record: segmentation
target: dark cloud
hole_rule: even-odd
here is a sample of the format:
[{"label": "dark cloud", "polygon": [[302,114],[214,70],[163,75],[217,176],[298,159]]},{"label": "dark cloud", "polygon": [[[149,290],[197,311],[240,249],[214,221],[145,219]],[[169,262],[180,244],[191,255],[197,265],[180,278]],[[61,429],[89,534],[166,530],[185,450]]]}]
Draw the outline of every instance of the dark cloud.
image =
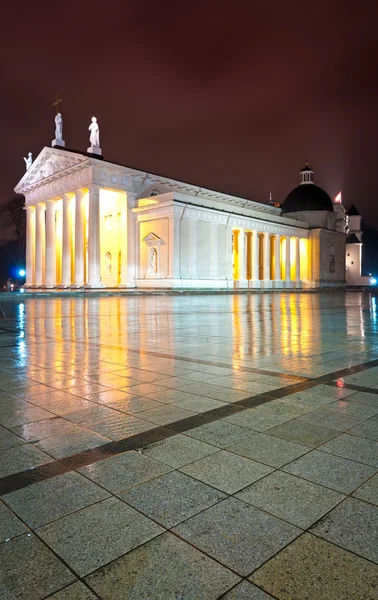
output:
[{"label": "dark cloud", "polygon": [[378,226],[375,186],[378,90],[377,73],[378,43],[376,33],[376,2],[247,2],[184,2],[125,0],[118,2],[15,2],[6,8],[0,28],[0,49],[3,57],[2,90],[0,101],[3,128],[0,140],[1,163],[0,200],[6,199],[23,173],[23,155],[32,149],[34,156],[53,139],[53,100],[58,89],[63,98],[64,136],[69,147],[86,150],[88,121],[94,113],[100,122],[102,146],[107,159],[263,201],[272,193],[278,202],[298,183],[298,170],[307,156],[316,171],[316,181],[334,196],[341,187],[345,204],[355,203],[369,220]]}]

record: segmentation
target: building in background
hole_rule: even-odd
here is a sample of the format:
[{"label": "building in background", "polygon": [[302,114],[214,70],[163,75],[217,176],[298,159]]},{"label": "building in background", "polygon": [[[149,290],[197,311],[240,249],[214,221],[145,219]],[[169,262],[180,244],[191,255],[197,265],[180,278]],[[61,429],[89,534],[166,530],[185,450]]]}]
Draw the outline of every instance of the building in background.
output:
[{"label": "building in background", "polygon": [[45,147],[28,169],[15,190],[24,195],[27,221],[26,286],[33,289],[46,288],[98,289],[107,288],[228,289],[314,289],[345,286],[345,235],[338,224],[339,218],[327,193],[313,183],[313,171],[307,164],[301,172],[301,184],[290,193],[281,207],[252,201],[105,161],[100,153],[71,151],[55,144],[53,148]]}]

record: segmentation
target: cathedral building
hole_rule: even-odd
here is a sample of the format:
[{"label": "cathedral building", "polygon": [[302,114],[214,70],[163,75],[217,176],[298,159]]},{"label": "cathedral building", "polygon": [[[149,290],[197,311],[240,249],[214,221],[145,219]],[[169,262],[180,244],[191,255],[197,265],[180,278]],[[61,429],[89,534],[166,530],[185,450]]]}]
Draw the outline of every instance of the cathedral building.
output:
[{"label": "cathedral building", "polygon": [[34,162],[30,161],[25,174],[14,190],[24,195],[27,218],[26,263],[26,287],[33,289],[69,288],[78,290],[111,288],[207,289],[219,290],[244,289],[315,289],[345,285],[345,234],[328,193],[313,183],[313,171],[307,163],[300,173],[301,181],[280,206],[260,203],[105,161],[98,143],[98,125],[91,134],[91,146],[86,153],[66,149],[62,140],[54,140],[53,147],[45,147]]}]

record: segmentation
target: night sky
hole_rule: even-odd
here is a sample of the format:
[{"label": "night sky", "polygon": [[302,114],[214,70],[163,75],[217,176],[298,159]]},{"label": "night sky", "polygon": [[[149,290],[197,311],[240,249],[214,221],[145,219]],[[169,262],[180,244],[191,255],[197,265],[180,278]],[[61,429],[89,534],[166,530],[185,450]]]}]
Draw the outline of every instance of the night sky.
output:
[{"label": "night sky", "polygon": [[2,60],[0,106],[2,126],[0,140],[1,163],[0,203],[8,199],[25,170],[23,158],[31,150],[34,158],[54,137],[54,101],[57,90],[62,98],[63,131],[66,147],[85,151],[89,145],[88,125],[95,114],[100,126],[100,139],[105,159],[255,200],[267,202],[271,191],[276,202],[282,202],[289,191],[299,183],[299,170],[307,158],[315,171],[315,181],[333,197],[341,188],[345,206],[355,203],[367,221],[378,228],[377,167],[378,122],[378,47],[376,2],[304,2],[226,2],[220,1],[184,2],[129,0],[101,2],[67,1],[8,2],[0,23],[0,45]]}]

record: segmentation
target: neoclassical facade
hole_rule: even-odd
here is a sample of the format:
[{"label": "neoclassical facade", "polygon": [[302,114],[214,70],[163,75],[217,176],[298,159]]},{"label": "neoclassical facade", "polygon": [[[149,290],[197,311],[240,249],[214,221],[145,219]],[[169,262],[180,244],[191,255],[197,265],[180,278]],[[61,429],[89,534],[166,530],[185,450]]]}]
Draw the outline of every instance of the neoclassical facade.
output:
[{"label": "neoclassical facade", "polygon": [[[306,210],[291,210],[289,203],[280,207],[254,202],[108,162],[90,153],[75,152],[59,147],[45,147],[14,190],[24,195],[27,220],[26,286],[33,289],[50,288],[157,288],[180,289],[231,289],[235,288],[272,289],[315,288],[345,284],[345,234],[336,230],[336,217],[331,207],[306,206]],[[312,180],[305,179],[302,171],[302,185],[312,185]]]}]

